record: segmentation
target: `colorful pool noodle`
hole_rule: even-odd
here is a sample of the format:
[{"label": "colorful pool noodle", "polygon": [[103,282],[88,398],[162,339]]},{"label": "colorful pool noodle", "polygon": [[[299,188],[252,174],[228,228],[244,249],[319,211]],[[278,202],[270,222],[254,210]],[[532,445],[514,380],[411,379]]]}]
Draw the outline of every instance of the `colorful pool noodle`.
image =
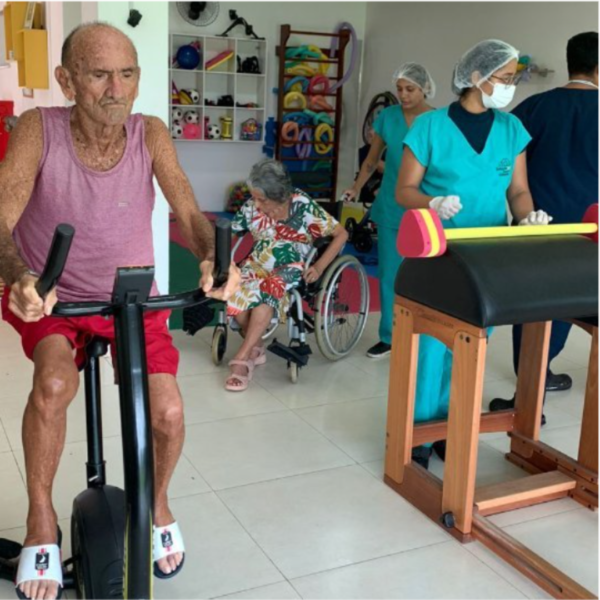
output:
[{"label": "colorful pool noodle", "polygon": [[461,228],[444,228],[439,217],[435,211],[430,209],[413,209],[407,211],[401,221],[397,239],[397,248],[400,255],[407,258],[427,258],[440,256],[445,253],[448,240],[528,237],[535,236],[554,236],[579,234],[588,236],[597,243],[598,239],[598,204],[589,206],[581,223],[532,226],[520,226],[510,227],[506,226]]}]

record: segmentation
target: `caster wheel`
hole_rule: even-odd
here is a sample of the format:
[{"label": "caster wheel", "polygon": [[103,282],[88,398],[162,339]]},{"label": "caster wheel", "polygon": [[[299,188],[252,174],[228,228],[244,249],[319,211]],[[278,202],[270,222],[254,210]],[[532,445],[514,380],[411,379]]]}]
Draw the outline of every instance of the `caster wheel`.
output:
[{"label": "caster wheel", "polygon": [[291,382],[295,384],[298,382],[299,374],[299,368],[297,364],[293,362],[291,362],[288,367],[288,372],[290,379]]},{"label": "caster wheel", "polygon": [[447,512],[442,515],[441,520],[442,524],[447,528],[450,529],[455,527],[455,520],[454,516],[452,512]]},{"label": "caster wheel", "polygon": [[224,327],[221,326],[217,326],[214,331],[213,335],[211,348],[212,352],[212,357],[213,363],[217,366],[221,365],[226,350],[227,340],[227,333]]}]

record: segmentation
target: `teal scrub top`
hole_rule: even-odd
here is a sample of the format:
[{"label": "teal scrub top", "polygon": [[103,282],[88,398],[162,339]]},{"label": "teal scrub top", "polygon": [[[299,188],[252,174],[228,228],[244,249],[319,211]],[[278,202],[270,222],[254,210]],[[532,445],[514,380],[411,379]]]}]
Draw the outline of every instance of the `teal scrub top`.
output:
[{"label": "teal scrub top", "polygon": [[419,162],[426,170],[420,188],[422,193],[431,196],[459,195],[463,209],[453,218],[442,222],[443,226],[451,228],[507,225],[506,193],[511,181],[516,157],[524,151],[531,138],[517,117],[494,109],[494,121],[483,150],[479,155],[472,147],[449,115],[447,107],[419,115],[404,140],[404,145],[410,148]]},{"label": "teal scrub top", "polygon": [[379,225],[397,229],[405,210],[397,204],[395,197],[395,191],[404,147],[402,142],[409,130],[401,106],[393,105],[382,110],[373,124],[374,132],[381,137],[387,147],[383,177],[380,188],[371,210],[371,219]]}]

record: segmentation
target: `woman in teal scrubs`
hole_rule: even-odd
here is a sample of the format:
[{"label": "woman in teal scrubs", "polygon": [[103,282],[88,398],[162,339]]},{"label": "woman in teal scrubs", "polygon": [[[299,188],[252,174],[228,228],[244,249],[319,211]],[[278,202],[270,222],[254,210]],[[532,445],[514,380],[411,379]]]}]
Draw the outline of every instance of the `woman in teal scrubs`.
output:
[{"label": "woman in teal scrubs", "polygon": [[433,110],[426,102],[435,96],[435,85],[427,70],[417,63],[406,63],[397,69],[392,79],[400,104],[388,107],[381,112],[374,123],[374,132],[369,153],[353,186],[344,192],[346,202],[359,196],[361,189],[380,165],[381,156],[386,149],[385,165],[383,179],[371,212],[371,217],[378,227],[378,271],[381,307],[381,314],[379,330],[379,342],[367,351],[369,358],[380,358],[390,354],[391,346],[395,278],[400,262],[400,258],[396,250],[396,241],[400,220],[404,211],[395,201],[396,183],[403,151],[402,142],[415,118],[423,113]]},{"label": "woman in teal scrubs", "polygon": [[[404,150],[396,190],[396,200],[403,209],[432,208],[438,213],[445,228],[499,226],[508,224],[507,200],[513,217],[521,224],[546,224],[552,219],[541,211],[535,212],[527,180],[525,149],[531,138],[517,117],[497,110],[508,106],[514,94],[517,71],[518,51],[500,40],[485,40],[466,52],[455,69],[453,90],[459,95],[458,101],[447,107],[420,116],[404,139]],[[445,345],[429,336],[420,336],[415,421],[420,422],[447,418],[448,410],[452,355]],[[431,447],[414,448],[413,458],[427,467]],[[444,458],[445,444],[435,444],[435,449]]]}]

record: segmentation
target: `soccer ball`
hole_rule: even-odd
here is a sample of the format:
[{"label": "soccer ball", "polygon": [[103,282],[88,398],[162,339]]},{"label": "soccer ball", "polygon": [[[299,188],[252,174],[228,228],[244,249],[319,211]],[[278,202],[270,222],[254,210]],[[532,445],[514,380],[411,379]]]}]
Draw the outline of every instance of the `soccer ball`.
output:
[{"label": "soccer ball", "polygon": [[193,106],[194,105],[199,105],[200,101],[200,95],[198,91],[194,89],[191,89],[187,90],[189,96],[192,101]]},{"label": "soccer ball", "polygon": [[175,123],[180,124],[183,118],[183,113],[181,109],[177,108],[173,108],[171,116],[172,117],[172,121],[175,125]]},{"label": "soccer ball", "polygon": [[200,95],[198,91],[194,89],[183,89],[179,91],[179,101],[184,105],[199,105],[200,101]]},{"label": "soccer ball", "polygon": [[208,125],[208,138],[212,140],[217,139],[219,139],[221,135],[220,127],[217,125]]},{"label": "soccer ball", "polygon": [[171,128],[171,132],[172,138],[177,139],[181,138],[183,134],[183,127],[179,124],[174,122]]},{"label": "soccer ball", "polygon": [[198,124],[199,122],[199,115],[197,111],[193,110],[188,110],[185,114],[184,118],[186,123],[191,124]]}]

